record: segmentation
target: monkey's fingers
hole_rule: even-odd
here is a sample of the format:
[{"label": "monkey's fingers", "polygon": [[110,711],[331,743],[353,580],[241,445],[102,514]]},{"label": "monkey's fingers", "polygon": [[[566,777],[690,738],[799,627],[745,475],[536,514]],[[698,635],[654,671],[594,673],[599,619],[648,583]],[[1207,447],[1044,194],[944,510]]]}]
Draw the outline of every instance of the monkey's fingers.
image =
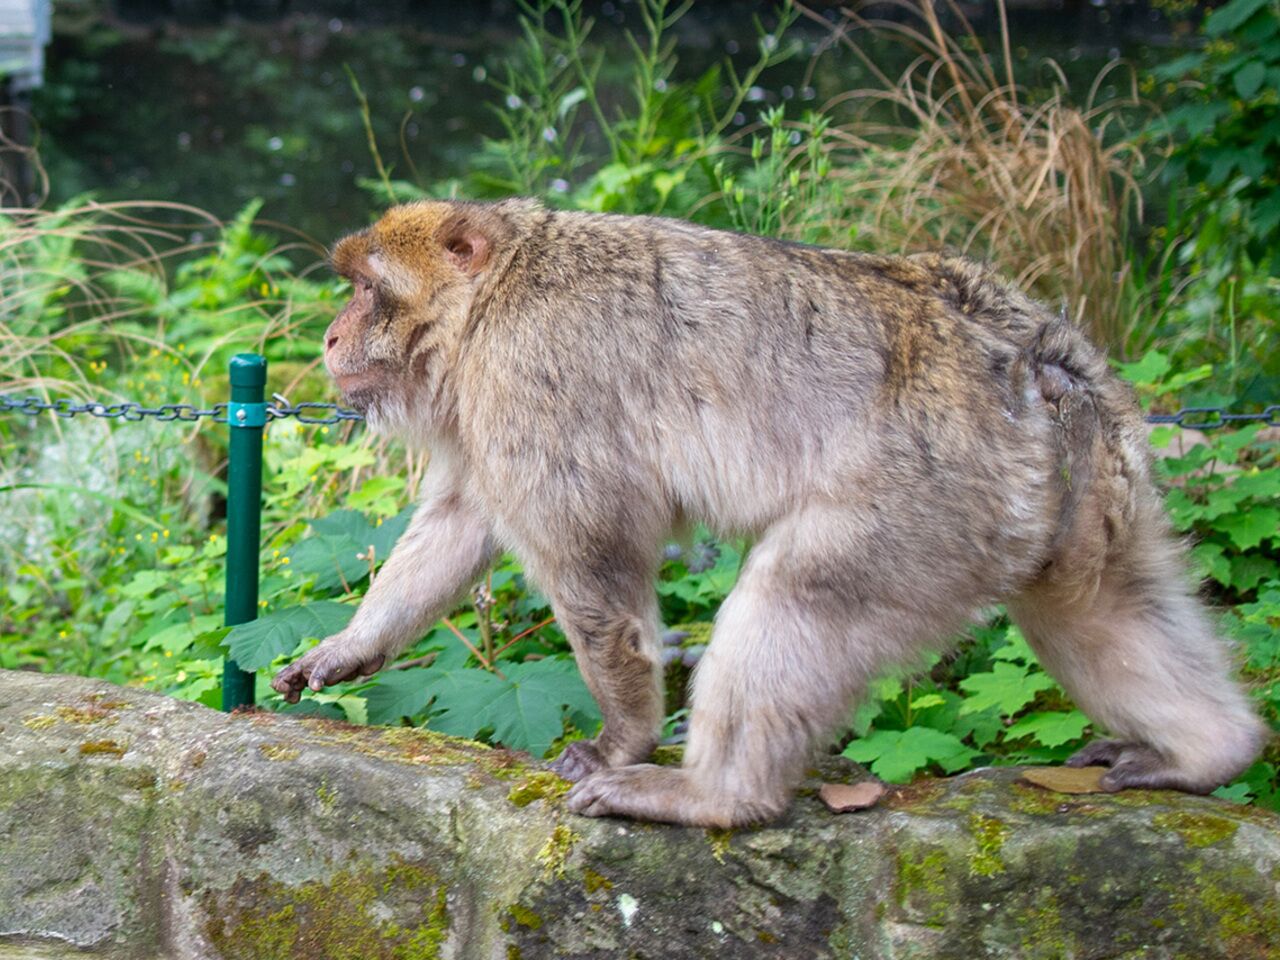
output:
[{"label": "monkey's fingers", "polygon": [[364,661],[359,660],[351,661],[344,658],[333,657],[319,661],[311,670],[308,684],[313,691],[320,691],[323,687],[351,680],[358,676],[370,676],[380,670],[385,661],[385,655],[377,655],[372,660]]},{"label": "monkey's fingers", "polygon": [[307,679],[301,662],[296,662],[281,670],[271,681],[271,687],[281,694],[287,703],[295,703],[299,701],[301,691],[306,684]]}]

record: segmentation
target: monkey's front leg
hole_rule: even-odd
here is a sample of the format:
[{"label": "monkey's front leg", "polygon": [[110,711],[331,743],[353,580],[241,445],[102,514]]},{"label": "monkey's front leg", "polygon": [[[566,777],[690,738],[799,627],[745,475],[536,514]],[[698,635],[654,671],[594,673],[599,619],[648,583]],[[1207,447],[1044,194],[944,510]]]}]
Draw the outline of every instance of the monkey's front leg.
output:
[{"label": "monkey's front leg", "polygon": [[635,596],[629,604],[614,591],[560,594],[554,605],[560,623],[574,651],[582,676],[605,718],[602,730],[594,740],[571,742],[551,766],[566,779],[577,781],[600,769],[630,765],[648,757],[657,743],[663,709],[656,603],[650,583],[638,575]]},{"label": "monkey's front leg", "polygon": [[422,504],[379,573],[348,626],[279,672],[271,684],[289,702],[297,702],[304,686],[316,691],[359,675],[371,675],[423,633],[479,575],[495,554],[488,524],[470,509],[451,488],[437,493]]}]

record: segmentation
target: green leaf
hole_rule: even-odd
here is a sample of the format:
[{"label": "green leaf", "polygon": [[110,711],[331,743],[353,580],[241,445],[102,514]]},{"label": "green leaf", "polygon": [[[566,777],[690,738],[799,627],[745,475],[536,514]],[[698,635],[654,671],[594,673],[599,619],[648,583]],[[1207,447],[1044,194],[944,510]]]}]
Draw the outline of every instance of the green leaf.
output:
[{"label": "green leaf", "polygon": [[363,692],[367,706],[367,714],[370,724],[393,724],[405,717],[412,717],[424,711],[431,697],[427,682],[429,678],[427,669],[413,668],[406,670],[387,671],[377,675],[370,687]]},{"label": "green leaf", "polygon": [[1008,632],[1008,639],[1006,643],[992,653],[992,658],[997,661],[1006,661],[1027,664],[1036,663],[1036,656],[1020,631],[1011,627]]},{"label": "green leaf", "polygon": [[266,668],[278,657],[292,652],[302,640],[310,637],[325,638],[341,630],[354,614],[355,607],[332,601],[319,601],[272,612],[253,621],[235,626],[225,639],[231,657],[243,670],[254,671]]},{"label": "green leaf", "polygon": [[1237,94],[1243,99],[1250,99],[1261,89],[1266,77],[1266,67],[1261,61],[1251,60],[1235,73],[1233,80]]},{"label": "green leaf", "polygon": [[340,589],[346,589],[362,581],[369,573],[368,563],[357,556],[367,549],[367,543],[360,543],[344,532],[339,534],[314,535],[303,540],[291,549],[287,555],[293,570],[299,575],[313,578],[313,585],[316,590],[325,592]]},{"label": "green leaf", "polygon": [[392,517],[385,520],[380,524],[372,527],[369,536],[369,543],[374,546],[376,559],[380,563],[385,561],[390,554],[394,546],[409,524],[417,508],[416,503],[406,507]]},{"label": "green leaf", "polygon": [[868,763],[873,774],[891,782],[904,782],[910,779],[911,774],[935,762],[950,770],[959,769],[979,754],[954,735],[927,727],[912,727],[905,730],[877,730],[849,744],[842,755],[859,762]]},{"label": "green leaf", "polygon": [[1262,581],[1275,578],[1280,571],[1280,567],[1275,560],[1256,554],[1234,556],[1230,560],[1232,570],[1230,583],[1233,588],[1239,591],[1247,591],[1252,589]]},{"label": "green leaf", "polygon": [[961,681],[959,685],[968,695],[961,707],[961,713],[966,714],[984,710],[994,706],[1004,715],[1012,715],[1034,699],[1037,693],[1055,687],[1054,681],[1043,672],[1028,673],[1026,667],[1004,662],[996,662],[990,672],[974,674]]},{"label": "green leaf", "polygon": [[1224,547],[1220,544],[1208,541],[1197,544],[1191,552],[1201,574],[1211,578],[1225,586],[1229,586],[1231,582],[1231,566],[1224,554]]},{"label": "green leaf", "polygon": [[1158,351],[1150,351],[1139,360],[1135,362],[1117,364],[1118,370],[1123,378],[1135,384],[1148,385],[1160,382],[1171,369],[1171,364],[1167,356]]},{"label": "green leaf", "polygon": [[549,658],[520,664],[501,663],[506,680],[479,668],[447,671],[426,670],[434,675],[428,682],[427,691],[434,698],[431,709],[440,711],[431,717],[429,726],[442,732],[473,738],[485,730],[492,731],[493,739],[515,749],[523,749],[541,758],[564,731],[563,720],[567,709],[572,721],[587,733],[594,733],[599,723],[599,713],[573,661]]},{"label": "green leaf", "polygon": [[1204,32],[1210,36],[1219,36],[1238,29],[1256,13],[1266,7],[1271,0],[1232,0],[1214,11],[1205,19]]},{"label": "green leaf", "polygon": [[1250,509],[1217,520],[1214,525],[1228,534],[1235,545],[1242,550],[1249,550],[1259,545],[1263,539],[1274,538],[1280,535],[1280,509],[1273,507],[1254,506]]},{"label": "green leaf", "polygon": [[1047,747],[1054,747],[1080,738],[1089,723],[1088,718],[1078,710],[1066,711],[1038,712],[1027,715],[1006,729],[1005,736],[1007,740],[1011,740],[1029,736]]}]

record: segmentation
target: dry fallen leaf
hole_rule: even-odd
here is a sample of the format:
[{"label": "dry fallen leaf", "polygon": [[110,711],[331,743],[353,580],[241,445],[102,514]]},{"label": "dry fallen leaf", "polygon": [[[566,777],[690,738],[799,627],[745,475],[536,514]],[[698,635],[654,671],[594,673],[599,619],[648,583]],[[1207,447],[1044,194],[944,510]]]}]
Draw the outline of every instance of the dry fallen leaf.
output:
[{"label": "dry fallen leaf", "polygon": [[1070,794],[1107,793],[1100,785],[1099,781],[1109,768],[1098,766],[1092,766],[1076,768],[1056,766],[1052,767],[1033,767],[1025,769],[1022,773],[1022,779],[1034,785],[1060,793]]},{"label": "dry fallen leaf", "polygon": [[868,780],[855,784],[823,783],[818,792],[819,797],[832,812],[839,813],[861,810],[875,806],[888,789],[880,781]]}]

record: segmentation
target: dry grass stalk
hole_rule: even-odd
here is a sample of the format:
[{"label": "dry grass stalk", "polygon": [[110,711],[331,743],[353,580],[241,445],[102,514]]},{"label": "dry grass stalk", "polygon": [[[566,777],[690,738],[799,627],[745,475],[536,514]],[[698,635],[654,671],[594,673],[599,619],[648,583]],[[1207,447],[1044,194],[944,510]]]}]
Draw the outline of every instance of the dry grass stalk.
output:
[{"label": "dry grass stalk", "polygon": [[[1142,216],[1139,180],[1146,168],[1145,158],[1131,141],[1109,135],[1127,111],[1143,108],[1131,70],[1122,96],[1100,101],[1099,92],[1123,70],[1114,61],[1097,76],[1082,107],[1069,101],[1066,80],[1057,64],[1049,64],[1056,78],[1052,92],[1033,103],[1013,77],[1005,3],[999,2],[1003,77],[955,2],[947,3],[961,27],[958,37],[945,31],[931,2],[893,0],[914,22],[870,21],[847,9],[831,38],[863,59],[880,86],[847,92],[826,105],[828,111],[852,110],[851,119],[829,130],[833,177],[840,183],[838,212],[827,212],[879,250],[947,249],[986,260],[1052,304],[1059,304],[1102,343],[1120,348],[1139,300],[1126,251],[1132,224]],[[855,40],[860,28],[894,35],[919,53],[896,81],[884,74]]]}]

